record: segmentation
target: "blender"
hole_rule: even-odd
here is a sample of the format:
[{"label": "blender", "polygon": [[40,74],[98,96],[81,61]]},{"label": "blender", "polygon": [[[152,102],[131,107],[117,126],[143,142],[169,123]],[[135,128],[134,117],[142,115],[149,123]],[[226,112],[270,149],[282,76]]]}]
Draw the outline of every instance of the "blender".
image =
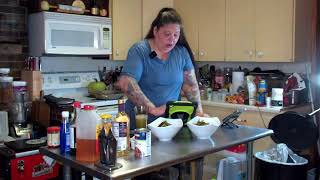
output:
[{"label": "blender", "polygon": [[32,134],[33,130],[33,128],[32,124],[28,123],[28,119],[30,118],[31,108],[31,104],[29,101],[27,89],[26,85],[27,85],[25,81],[13,81],[13,100],[10,106],[9,114],[10,134],[13,137],[30,138]]}]

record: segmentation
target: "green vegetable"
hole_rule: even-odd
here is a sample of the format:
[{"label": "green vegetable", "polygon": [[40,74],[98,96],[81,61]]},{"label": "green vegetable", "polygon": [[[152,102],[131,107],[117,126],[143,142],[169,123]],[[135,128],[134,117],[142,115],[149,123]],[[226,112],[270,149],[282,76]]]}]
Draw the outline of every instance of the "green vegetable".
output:
[{"label": "green vegetable", "polygon": [[96,78],[94,82],[91,82],[89,83],[87,89],[88,87],[88,91],[90,94],[100,91],[104,91],[106,88],[106,86],[104,82],[98,82]]},{"label": "green vegetable", "polygon": [[172,125],[166,121],[164,121],[160,123],[158,127],[166,127]]},{"label": "green vegetable", "polygon": [[207,123],[203,120],[198,120],[195,124],[194,122],[195,125],[202,126],[208,125],[210,123]]}]

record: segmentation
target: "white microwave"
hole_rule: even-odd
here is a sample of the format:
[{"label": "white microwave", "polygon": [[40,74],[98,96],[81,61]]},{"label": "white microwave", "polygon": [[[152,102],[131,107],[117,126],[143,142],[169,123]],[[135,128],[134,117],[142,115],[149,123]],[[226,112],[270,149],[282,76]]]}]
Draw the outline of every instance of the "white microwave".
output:
[{"label": "white microwave", "polygon": [[51,12],[40,12],[38,13],[30,14],[28,18],[29,48],[30,56],[55,55],[53,54],[62,55],[106,55],[112,53],[112,23],[110,18],[105,17],[101,17],[71,14]]}]

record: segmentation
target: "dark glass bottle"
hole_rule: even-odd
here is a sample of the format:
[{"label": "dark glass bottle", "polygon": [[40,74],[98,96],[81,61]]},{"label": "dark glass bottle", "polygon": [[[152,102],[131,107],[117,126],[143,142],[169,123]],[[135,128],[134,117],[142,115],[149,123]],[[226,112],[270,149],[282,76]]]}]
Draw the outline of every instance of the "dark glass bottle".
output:
[{"label": "dark glass bottle", "polygon": [[100,159],[100,163],[104,165],[111,166],[115,166],[117,157],[117,149],[116,151],[117,146],[117,142],[111,130],[110,129],[106,136],[106,133],[104,127],[103,127],[99,134]]},{"label": "dark glass bottle", "polygon": [[92,0],[91,10],[91,14],[94,15],[99,15],[99,9],[96,3],[96,0]]}]

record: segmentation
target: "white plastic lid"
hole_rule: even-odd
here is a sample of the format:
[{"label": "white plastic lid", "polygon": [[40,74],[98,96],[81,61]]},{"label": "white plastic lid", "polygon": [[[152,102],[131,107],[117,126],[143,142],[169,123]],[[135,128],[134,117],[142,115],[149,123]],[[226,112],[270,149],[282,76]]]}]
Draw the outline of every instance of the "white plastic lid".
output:
[{"label": "white plastic lid", "polygon": [[0,68],[0,74],[9,74],[10,70],[10,68]]},{"label": "white plastic lid", "polygon": [[12,82],[13,81],[13,77],[0,77],[0,82]]},{"label": "white plastic lid", "polygon": [[68,118],[69,116],[69,111],[62,111],[62,117],[64,118]]},{"label": "white plastic lid", "polygon": [[13,86],[16,87],[23,86],[27,86],[27,82],[25,81],[13,81]]}]

